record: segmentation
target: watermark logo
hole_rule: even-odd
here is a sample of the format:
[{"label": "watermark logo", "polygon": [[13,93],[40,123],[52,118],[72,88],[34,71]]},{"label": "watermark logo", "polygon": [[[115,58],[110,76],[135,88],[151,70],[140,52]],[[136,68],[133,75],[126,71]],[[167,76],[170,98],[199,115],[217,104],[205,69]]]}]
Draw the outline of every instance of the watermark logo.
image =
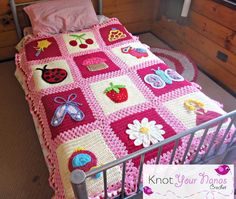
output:
[{"label": "watermark logo", "polygon": [[234,165],[229,165],[223,164],[221,165],[144,165],[143,176],[143,198],[146,199],[234,199]]}]

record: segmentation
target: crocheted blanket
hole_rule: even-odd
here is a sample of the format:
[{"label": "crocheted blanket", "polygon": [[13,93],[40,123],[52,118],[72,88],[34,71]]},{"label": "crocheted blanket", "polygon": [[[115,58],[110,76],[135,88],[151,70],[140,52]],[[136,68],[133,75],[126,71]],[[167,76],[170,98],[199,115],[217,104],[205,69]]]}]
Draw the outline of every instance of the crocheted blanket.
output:
[{"label": "crocheted blanket", "polygon": [[[28,39],[20,53],[16,55],[16,65],[23,73],[26,87],[25,91],[32,113],[37,121],[43,146],[46,150],[45,154],[50,172],[50,183],[54,190],[57,198],[74,198],[70,182],[70,173],[75,169],[81,169],[87,171],[143,148],[154,144],[225,113],[218,104],[199,91],[198,86],[187,81],[174,70],[169,69],[167,65],[150,51],[148,47],[140,42],[137,37],[131,35],[117,19],[113,18],[107,22],[76,33],[41,36]],[[121,168],[117,166],[107,171],[109,196],[118,194],[121,188]],[[127,163],[126,182],[126,193],[128,194],[134,191],[136,187],[139,159],[136,159]],[[87,180],[87,185],[90,197],[95,198],[103,197],[103,179],[99,174]],[[170,160],[173,142],[163,148],[160,163],[165,164]],[[178,163],[182,156],[188,140],[183,138],[179,143],[175,157],[173,162]],[[147,154],[145,158],[146,163],[154,163],[157,152],[153,151]],[[202,132],[199,132],[197,137],[193,139],[190,152],[195,150]]]}]

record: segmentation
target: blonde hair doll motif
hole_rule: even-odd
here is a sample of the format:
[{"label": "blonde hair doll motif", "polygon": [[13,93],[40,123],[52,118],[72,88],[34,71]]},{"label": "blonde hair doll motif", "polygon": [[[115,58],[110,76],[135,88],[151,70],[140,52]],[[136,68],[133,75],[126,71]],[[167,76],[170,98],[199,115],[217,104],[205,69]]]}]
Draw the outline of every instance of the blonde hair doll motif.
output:
[{"label": "blonde hair doll motif", "polygon": [[193,112],[196,114],[196,125],[199,125],[210,120],[218,117],[222,115],[221,114],[213,111],[207,110],[204,103],[196,99],[192,99],[192,98],[184,101],[184,106],[188,111]]}]

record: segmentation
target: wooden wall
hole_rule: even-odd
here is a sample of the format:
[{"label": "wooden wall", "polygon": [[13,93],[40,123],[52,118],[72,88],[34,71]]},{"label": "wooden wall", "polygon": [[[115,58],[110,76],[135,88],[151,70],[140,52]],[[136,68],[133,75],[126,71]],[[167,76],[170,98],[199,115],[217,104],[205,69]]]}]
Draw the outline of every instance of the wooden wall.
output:
[{"label": "wooden wall", "polygon": [[[152,23],[154,18],[154,14],[155,10],[153,8],[156,2],[155,0],[103,0],[104,15],[111,17],[115,17],[119,18],[122,23],[126,26],[128,30],[134,33],[150,31]],[[18,41],[11,13],[10,8],[8,4],[8,0],[1,0],[0,3],[0,61],[14,57],[15,50],[14,47]],[[16,2],[24,2],[31,1],[33,0],[16,0]]]},{"label": "wooden wall", "polygon": [[[215,2],[212,0],[193,0],[191,7],[189,22],[188,26],[179,26],[176,22],[168,20],[164,18],[153,23],[152,30],[156,35],[176,49],[178,49],[187,52],[201,67],[205,71],[211,76],[221,82],[230,89],[236,93],[236,10],[231,9]],[[228,58],[226,62],[222,61],[216,57],[219,52],[224,53]]]}]

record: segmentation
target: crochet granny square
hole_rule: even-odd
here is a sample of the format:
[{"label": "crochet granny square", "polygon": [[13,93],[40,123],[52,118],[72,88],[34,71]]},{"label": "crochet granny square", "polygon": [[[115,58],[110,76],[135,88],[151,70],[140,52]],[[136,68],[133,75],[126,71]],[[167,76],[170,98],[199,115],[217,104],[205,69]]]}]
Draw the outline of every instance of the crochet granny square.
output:
[{"label": "crochet granny square", "polygon": [[[146,100],[142,93],[137,88],[132,81],[127,75],[122,75],[124,76],[120,76],[103,80],[101,81],[90,84],[90,87],[98,103],[101,107],[105,115],[108,115],[115,112],[125,108],[129,107],[146,102]],[[111,83],[115,85],[124,85],[127,92],[128,97],[126,98],[128,99],[121,103],[116,103],[113,101],[106,95],[105,90],[109,87]]]},{"label": "crochet granny square", "polygon": [[[96,130],[92,132],[79,138],[74,139],[64,143],[59,146],[56,151],[59,166],[59,170],[64,188],[65,190],[65,194],[66,198],[73,198],[73,192],[72,187],[70,181],[70,176],[71,172],[69,171],[68,166],[69,159],[73,152],[79,148],[89,151],[94,154],[97,160],[98,167],[99,166],[103,165],[116,159],[114,155],[110,150],[102,136],[99,130]],[[102,176],[98,178],[91,177],[86,180],[86,183],[89,195],[92,197],[103,192],[103,180]],[[108,186],[114,185],[121,180],[121,173],[120,168],[121,167],[117,166],[107,171],[107,180]]]}]

